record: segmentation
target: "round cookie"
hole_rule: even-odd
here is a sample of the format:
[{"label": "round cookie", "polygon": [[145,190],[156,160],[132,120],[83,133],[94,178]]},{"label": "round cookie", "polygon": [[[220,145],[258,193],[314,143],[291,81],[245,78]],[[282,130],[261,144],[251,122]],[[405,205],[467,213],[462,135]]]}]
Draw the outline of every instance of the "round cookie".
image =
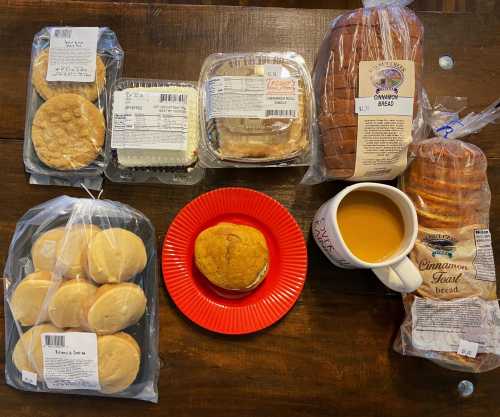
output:
[{"label": "round cookie", "polygon": [[85,264],[87,260],[87,248],[90,241],[101,229],[95,225],[87,224],[76,224],[69,227],[64,234],[62,239],[58,242],[57,253],[58,264],[61,265],[64,277],[72,279],[75,278],[85,278]]},{"label": "round cookie", "polygon": [[80,321],[82,309],[86,301],[94,295],[98,288],[86,280],[74,279],[69,281],[62,283],[54,293],[50,301],[48,308],[48,314],[50,319],[53,324],[60,328],[77,327],[81,325]]},{"label": "round cookie", "polygon": [[253,289],[264,279],[268,269],[269,253],[265,238],[259,230],[249,226],[222,222],[201,232],[195,240],[195,262],[197,267],[210,282],[217,286],[228,290],[247,291]]},{"label": "round cookie", "polygon": [[37,374],[39,379],[43,379],[43,357],[41,341],[41,334],[46,333],[60,333],[64,331],[50,324],[42,324],[31,328],[20,337],[12,353],[12,360],[17,369],[21,372],[24,370],[32,372]]},{"label": "round cookie", "polygon": [[94,161],[101,151],[104,142],[105,128],[104,118],[100,110],[88,100],[76,94],[61,94],[51,98],[39,107],[33,120],[32,131],[32,140],[34,148],[40,160],[49,167],[61,170],[73,170],[82,168]]},{"label": "round cookie", "polygon": [[140,363],[140,349],[135,339],[125,333],[122,332],[111,335],[99,336],[97,340],[99,381],[101,386],[101,392],[109,394],[116,393],[124,390],[130,386],[136,378],[139,371]]},{"label": "round cookie", "polygon": [[39,236],[32,246],[31,251],[31,255],[35,270],[38,271],[42,270],[45,271],[53,271],[54,269],[57,258],[57,248],[61,239],[63,238],[65,231],[64,227],[57,227],[59,228],[52,229]]},{"label": "round cookie", "polygon": [[33,62],[32,77],[32,83],[40,96],[45,100],[60,94],[70,93],[77,94],[92,102],[96,100],[105,86],[106,78],[106,71],[104,63],[100,57],[96,55],[96,70],[95,81],[90,83],[80,82],[74,82],[54,81],[48,82],[46,79],[47,74],[49,53],[48,49],[43,49],[35,58]]},{"label": "round cookie", "polygon": [[46,296],[52,284],[52,273],[45,271],[38,271],[30,274],[20,281],[14,291],[10,300],[10,305],[14,318],[23,326],[31,326],[38,322],[41,323],[47,321],[47,310],[43,309]]},{"label": "round cookie", "polygon": [[87,260],[86,269],[87,275],[99,284],[108,283],[117,283],[130,280],[135,275],[140,272],[145,268],[147,261],[147,256],[145,247],[141,238],[135,234],[127,230],[119,228],[110,228],[96,234],[89,244],[87,252]]},{"label": "round cookie", "polygon": [[83,321],[90,330],[100,335],[112,334],[121,330],[138,322],[144,314],[146,307],[146,298],[141,287],[132,283],[121,283],[119,284],[107,284],[103,285],[98,289],[93,298],[89,300],[88,305],[83,311],[84,315]]}]

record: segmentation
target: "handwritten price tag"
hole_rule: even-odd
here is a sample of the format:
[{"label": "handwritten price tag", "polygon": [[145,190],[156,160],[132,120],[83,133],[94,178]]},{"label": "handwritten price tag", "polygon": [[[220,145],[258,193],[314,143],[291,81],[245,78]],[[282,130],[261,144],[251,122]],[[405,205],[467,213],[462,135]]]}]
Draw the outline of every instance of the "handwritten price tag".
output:
[{"label": "handwritten price tag", "polygon": [[460,355],[469,357],[474,358],[477,356],[479,344],[478,343],[472,342],[465,340],[460,340],[460,341],[457,353]]}]

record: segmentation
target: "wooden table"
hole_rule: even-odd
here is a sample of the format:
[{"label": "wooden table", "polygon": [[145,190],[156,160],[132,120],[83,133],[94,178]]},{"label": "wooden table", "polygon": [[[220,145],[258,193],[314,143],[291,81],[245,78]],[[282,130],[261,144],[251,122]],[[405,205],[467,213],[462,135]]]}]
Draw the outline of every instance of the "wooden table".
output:
[{"label": "wooden table", "polygon": [[[222,170],[210,172],[206,180],[197,186],[127,185],[105,183],[103,197],[128,203],[141,211],[154,222],[160,247],[166,229],[179,209],[202,192],[223,186],[247,186],[267,193],[281,202],[291,211],[307,236],[310,263],[307,283],[299,302],[284,319],[265,331],[244,337],[225,337],[204,331],[181,315],[161,285],[160,291],[161,359],[162,365],[159,383],[160,401],[158,405],[136,401],[92,398],[65,395],[33,394],[17,391],[0,382],[0,415],[12,417],[73,416],[233,416],[244,417],[336,415],[343,416],[500,416],[499,370],[476,376],[445,370],[425,360],[401,356],[392,351],[392,342],[402,320],[403,311],[399,295],[388,293],[369,271],[341,271],[330,264],[311,240],[309,230],[312,217],[318,207],[346,184],[338,182],[311,187],[297,185],[303,173],[302,168],[267,170]],[[28,185],[22,161],[22,143],[25,114],[25,95],[31,44],[34,33],[45,25],[109,26],[115,31],[126,53],[124,76],[195,80],[205,55],[215,52],[273,50],[295,50],[304,56],[310,68],[329,21],[342,11],[195,6],[38,1],[3,2],[0,8],[0,149],[2,215],[0,219],[0,257],[3,265],[17,219],[32,206],[62,194],[85,197],[83,190]],[[425,82],[431,96],[449,95],[468,96],[471,110],[480,110],[498,97],[500,81],[500,15],[495,12],[486,15],[419,13],[425,27]],[[494,217],[500,210],[500,125],[488,127],[471,139],[488,154],[492,195],[491,228],[496,244],[500,244],[500,222]],[[460,399],[456,391],[457,383],[466,377],[475,383],[476,391],[470,398]],[[438,57],[444,54],[452,55],[456,64],[452,71],[443,71],[437,66]],[[6,360],[2,341],[1,364]],[[499,249],[495,260],[500,264]]]}]

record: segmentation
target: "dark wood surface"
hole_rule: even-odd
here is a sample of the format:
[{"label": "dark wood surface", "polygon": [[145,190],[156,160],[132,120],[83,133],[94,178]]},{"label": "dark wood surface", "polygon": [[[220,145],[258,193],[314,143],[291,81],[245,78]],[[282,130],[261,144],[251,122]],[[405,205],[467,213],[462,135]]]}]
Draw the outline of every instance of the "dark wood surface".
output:
[{"label": "dark wood surface", "polygon": [[[307,236],[310,263],[307,282],[302,296],[291,312],[277,324],[257,334],[240,337],[225,337],[204,331],[184,318],[175,307],[164,289],[160,288],[160,347],[162,366],[159,384],[161,402],[157,405],[135,401],[77,397],[67,395],[29,394],[11,389],[0,379],[0,415],[11,417],[73,416],[236,416],[240,417],[299,416],[500,416],[499,370],[480,375],[468,375],[443,369],[425,360],[400,356],[392,351],[392,341],[402,319],[403,312],[400,296],[388,293],[369,271],[341,271],[330,264],[309,237],[310,223],[316,209],[345,185],[339,182],[310,187],[298,185],[303,168],[268,170],[222,170],[211,172],[203,183],[192,187],[105,184],[103,197],[128,203],[146,214],[155,224],[160,247],[166,229],[179,209],[202,192],[222,186],[247,186],[268,193],[289,208]],[[214,52],[265,50],[294,50],[303,54],[310,68],[329,21],[342,11],[171,5],[130,3],[121,5],[105,2],[17,1],[0,4],[0,160],[2,209],[0,219],[0,265],[4,263],[16,221],[30,207],[62,194],[86,196],[80,189],[27,185],[21,154],[25,111],[25,95],[31,43],[34,33],[45,25],[54,24],[109,26],[115,30],[126,53],[124,76],[196,80],[204,56]],[[498,97],[500,82],[500,15],[494,11],[486,14],[459,13],[455,14],[419,13],[425,27],[425,82],[431,96],[456,95],[469,97],[470,109],[479,110]],[[500,126],[489,126],[471,139],[488,153],[492,201],[492,231],[495,243],[500,244],[500,222],[494,217],[500,210]],[[469,399],[460,399],[456,392],[457,382],[466,377],[476,384],[476,392]],[[436,59],[443,54],[452,55],[457,63],[452,72],[439,69]],[[5,355],[3,341],[0,345],[0,367],[2,372]],[[500,250],[494,253],[498,266]]]}]

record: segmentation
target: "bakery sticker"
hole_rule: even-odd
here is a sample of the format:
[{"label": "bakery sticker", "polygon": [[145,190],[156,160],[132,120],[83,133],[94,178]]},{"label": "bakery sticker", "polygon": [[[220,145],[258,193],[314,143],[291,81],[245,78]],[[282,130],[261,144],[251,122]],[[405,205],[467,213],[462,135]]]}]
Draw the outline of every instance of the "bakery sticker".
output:
[{"label": "bakery sticker", "polygon": [[44,367],[43,372],[44,379],[49,389],[64,389],[69,390],[74,389],[97,390],[101,389],[99,382],[98,369],[97,337],[95,333],[79,332],[68,332],[64,333],[45,333],[41,334],[41,341]]},{"label": "bakery sticker", "polygon": [[290,118],[295,119],[298,115],[298,79],[294,77],[242,76],[218,76],[208,79],[206,92],[207,96],[208,119],[219,118]]},{"label": "bakery sticker", "polygon": [[46,80],[51,81],[82,82],[94,82],[96,70],[96,56],[99,31],[97,27],[56,27],[50,29],[50,39],[48,65]]},{"label": "bakery sticker", "polygon": [[[413,112],[414,82],[414,77],[405,74],[413,75],[414,69],[413,61],[362,61],[360,64],[360,75],[363,70],[365,83],[363,83],[360,76],[360,87],[359,97],[356,100],[356,113],[360,115],[389,115],[412,116]],[[368,84],[365,80],[369,80]]]},{"label": "bakery sticker", "polygon": [[427,234],[422,238],[423,243],[432,250],[432,257],[441,256],[445,256],[452,259],[454,253],[456,249],[456,239],[449,235],[445,234]]}]

